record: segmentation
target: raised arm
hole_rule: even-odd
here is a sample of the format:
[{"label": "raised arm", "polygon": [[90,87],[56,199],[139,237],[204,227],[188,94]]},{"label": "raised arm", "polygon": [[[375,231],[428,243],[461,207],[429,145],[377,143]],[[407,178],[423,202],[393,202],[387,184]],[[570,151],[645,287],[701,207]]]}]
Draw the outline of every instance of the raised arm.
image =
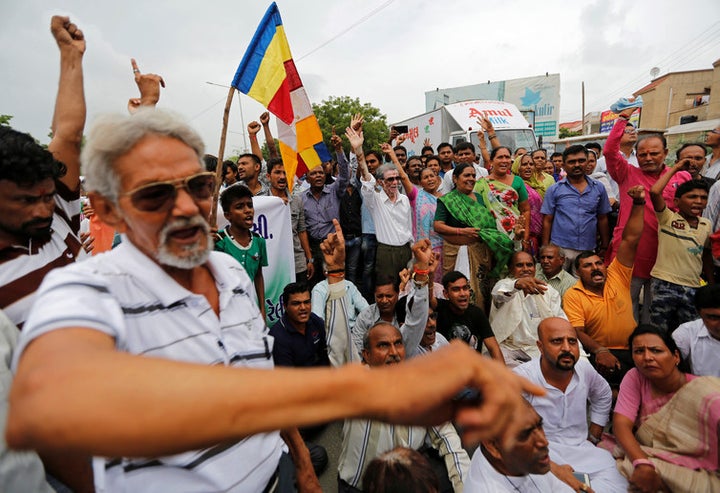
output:
[{"label": "raised arm", "polygon": [[247,129],[251,145],[251,152],[260,159],[261,163],[264,160],[261,148],[259,144],[257,135],[261,129],[261,125],[256,121],[252,121],[247,125]]},{"label": "raised arm", "polygon": [[645,198],[645,190],[643,186],[639,185],[629,189],[627,193],[633,201],[633,204],[629,218],[623,230],[622,237],[617,253],[617,260],[623,265],[629,267],[633,266],[637,249],[641,238],[644,226]]},{"label": "raised arm", "polygon": [[619,183],[624,182],[627,176],[629,164],[620,149],[620,141],[623,135],[629,119],[635,108],[629,108],[620,113],[612,128],[603,148],[603,152],[608,172],[613,179]]},{"label": "raised arm", "polygon": [[661,212],[667,207],[662,193],[674,175],[680,171],[688,171],[690,163],[689,159],[684,159],[672,167],[665,173],[661,175],[657,181],[653,185],[650,190],[650,195],[655,212]]},{"label": "raised arm", "polygon": [[155,107],[160,99],[160,89],[165,87],[164,79],[160,75],[151,73],[143,74],[139,69],[135,59],[131,57],[131,64],[133,71],[135,83],[138,87],[140,94],[140,98],[130,98],[128,102],[128,110],[130,114],[134,114],[139,109],[144,106],[151,107]]},{"label": "raised arm", "polygon": [[270,129],[269,123],[270,117],[269,112],[266,111],[260,115],[260,122],[262,125],[266,143],[267,147],[268,147],[269,157],[271,159],[280,157],[276,147],[275,142]]},{"label": "raised arm", "polygon": [[333,133],[331,139],[332,144],[335,148],[338,165],[338,176],[336,181],[331,185],[334,187],[335,191],[338,196],[344,194],[348,186],[350,180],[349,171],[349,163],[342,147],[342,140],[340,136],[336,135],[333,126]]},{"label": "raised arm", "polygon": [[381,151],[386,154],[390,157],[391,161],[395,166],[398,172],[402,184],[407,195],[411,194],[414,187],[407,174],[405,170],[399,161],[393,149],[390,145],[386,143],[381,143]]},{"label": "raised arm", "polygon": [[413,253],[416,260],[413,269],[412,280],[413,286],[407,298],[405,322],[400,329],[407,354],[414,355],[422,339],[428,318],[428,284],[430,280],[430,263],[433,256],[432,247],[428,239],[418,240],[412,247]]},{"label": "raised arm", "polygon": [[51,22],[51,31],[56,41],[60,51],[60,76],[52,124],[53,137],[48,147],[55,159],[65,164],[67,171],[61,181],[71,191],[79,191],[80,181],[80,152],[86,116],[86,107],[83,84],[83,76],[82,61],[86,46],[83,33],[75,24],[71,23],[69,17],[53,16]]},{"label": "raised arm", "polygon": [[358,168],[364,181],[368,181],[372,178],[364,158],[364,153],[362,147],[364,140],[362,129],[358,131],[354,130],[352,127],[348,127],[345,132],[350,144],[358,159]]}]

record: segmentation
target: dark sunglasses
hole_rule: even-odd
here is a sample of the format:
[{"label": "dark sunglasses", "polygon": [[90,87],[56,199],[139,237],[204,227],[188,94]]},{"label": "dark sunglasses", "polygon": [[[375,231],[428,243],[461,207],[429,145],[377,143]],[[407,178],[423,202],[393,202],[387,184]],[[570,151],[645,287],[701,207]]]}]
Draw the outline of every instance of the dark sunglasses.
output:
[{"label": "dark sunglasses", "polygon": [[121,194],[125,196],[130,196],[131,203],[139,210],[146,212],[165,211],[169,210],[175,202],[178,188],[184,188],[194,200],[205,200],[211,198],[214,192],[216,181],[215,172],[203,172],[176,180],[150,183]]}]

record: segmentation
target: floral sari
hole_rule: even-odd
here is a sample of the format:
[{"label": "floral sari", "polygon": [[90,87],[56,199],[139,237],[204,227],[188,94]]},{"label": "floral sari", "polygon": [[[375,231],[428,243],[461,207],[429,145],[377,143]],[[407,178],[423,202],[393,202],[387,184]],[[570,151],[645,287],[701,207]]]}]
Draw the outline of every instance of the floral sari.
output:
[{"label": "floral sari", "polygon": [[520,214],[518,206],[520,198],[517,191],[511,186],[503,183],[499,181],[487,178],[484,178],[477,181],[475,187],[475,191],[481,195],[484,203],[495,219],[497,229],[505,233],[510,239],[514,239],[515,234],[514,229]]}]

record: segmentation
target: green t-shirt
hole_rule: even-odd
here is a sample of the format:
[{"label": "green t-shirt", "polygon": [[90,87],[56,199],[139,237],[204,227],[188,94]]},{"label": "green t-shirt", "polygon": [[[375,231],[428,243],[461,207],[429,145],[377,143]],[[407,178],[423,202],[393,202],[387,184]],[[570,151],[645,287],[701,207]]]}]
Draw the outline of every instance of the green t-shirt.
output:
[{"label": "green t-shirt", "polygon": [[246,248],[241,245],[231,237],[227,228],[219,232],[220,240],[215,243],[215,250],[229,254],[241,264],[242,264],[251,280],[254,281],[259,268],[268,266],[268,262],[265,239],[251,231],[251,242]]}]

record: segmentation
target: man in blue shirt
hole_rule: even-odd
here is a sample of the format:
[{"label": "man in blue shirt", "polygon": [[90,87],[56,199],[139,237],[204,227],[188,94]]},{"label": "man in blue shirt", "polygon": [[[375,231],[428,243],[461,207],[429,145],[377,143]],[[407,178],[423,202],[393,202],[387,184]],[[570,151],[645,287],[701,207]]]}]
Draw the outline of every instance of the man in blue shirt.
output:
[{"label": "man in blue shirt", "polygon": [[610,240],[607,214],[611,211],[607,193],[601,183],[586,176],[584,172],[584,167],[587,161],[587,150],[581,145],[572,145],[563,151],[563,167],[568,175],[547,190],[541,210],[543,216],[543,246],[552,243],[563,248],[566,253],[565,268],[570,271],[574,260],[580,252],[587,250],[596,251],[598,233],[601,242],[597,249],[599,256],[603,254]]},{"label": "man in blue shirt", "polygon": [[311,298],[308,286],[303,283],[293,282],[284,287],[282,298],[284,310],[282,318],[270,329],[270,335],[274,338],[273,355],[275,365],[280,366],[304,367],[321,366],[330,366],[326,342],[326,334],[323,319],[311,312]]}]

